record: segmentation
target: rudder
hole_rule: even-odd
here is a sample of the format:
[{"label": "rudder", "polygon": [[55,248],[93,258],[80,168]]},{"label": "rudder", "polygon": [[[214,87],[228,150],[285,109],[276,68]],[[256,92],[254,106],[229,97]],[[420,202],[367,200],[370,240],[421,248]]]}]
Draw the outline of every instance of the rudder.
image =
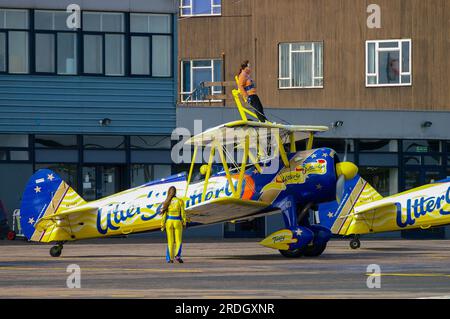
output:
[{"label": "rudder", "polygon": [[40,218],[56,214],[73,207],[86,203],[66,182],[62,180],[58,174],[48,169],[41,169],[31,176],[26,186],[23,194],[20,212],[20,222],[23,233],[28,240],[35,241],[40,241],[45,232],[36,230],[34,226]]}]

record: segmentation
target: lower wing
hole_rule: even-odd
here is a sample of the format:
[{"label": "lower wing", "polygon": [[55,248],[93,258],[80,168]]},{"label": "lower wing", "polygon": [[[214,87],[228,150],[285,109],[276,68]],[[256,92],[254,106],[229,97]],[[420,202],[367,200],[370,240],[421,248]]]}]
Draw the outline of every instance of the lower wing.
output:
[{"label": "lower wing", "polygon": [[252,201],[233,198],[220,198],[215,200],[214,200],[186,209],[187,215],[192,223],[209,224],[217,223],[227,221],[243,220],[252,217],[257,217],[266,215],[279,210],[279,209],[270,205],[270,204],[259,201]]}]

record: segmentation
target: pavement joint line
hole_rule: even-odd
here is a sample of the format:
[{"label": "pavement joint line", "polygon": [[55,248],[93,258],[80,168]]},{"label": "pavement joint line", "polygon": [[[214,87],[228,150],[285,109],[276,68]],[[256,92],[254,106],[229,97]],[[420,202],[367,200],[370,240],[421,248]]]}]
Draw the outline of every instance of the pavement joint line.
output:
[{"label": "pavement joint line", "polygon": [[[91,267],[87,268],[81,268],[81,271],[104,271],[108,272],[117,271],[123,271],[146,272],[172,272],[193,273],[202,273],[203,271],[199,269],[153,269],[145,268],[141,269],[137,268],[94,268]],[[53,267],[40,267],[42,268],[34,267],[15,267],[11,266],[11,267],[5,266],[7,267],[0,266],[0,270],[24,270],[28,271],[41,270],[61,270],[65,271],[67,268]]]},{"label": "pavement joint line", "polygon": [[366,273],[366,276],[375,277],[423,277],[441,277],[450,278],[450,274],[442,274],[438,273],[434,274],[430,273],[426,274],[426,273],[387,273],[380,274]]}]

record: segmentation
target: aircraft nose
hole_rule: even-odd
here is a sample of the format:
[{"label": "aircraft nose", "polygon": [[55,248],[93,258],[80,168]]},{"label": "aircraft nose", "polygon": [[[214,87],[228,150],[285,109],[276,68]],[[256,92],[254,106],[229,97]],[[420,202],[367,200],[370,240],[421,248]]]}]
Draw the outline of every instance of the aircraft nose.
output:
[{"label": "aircraft nose", "polygon": [[354,163],[348,162],[343,162],[336,164],[336,173],[337,177],[344,176],[346,180],[350,180],[354,178],[357,174],[358,172],[358,168]]}]

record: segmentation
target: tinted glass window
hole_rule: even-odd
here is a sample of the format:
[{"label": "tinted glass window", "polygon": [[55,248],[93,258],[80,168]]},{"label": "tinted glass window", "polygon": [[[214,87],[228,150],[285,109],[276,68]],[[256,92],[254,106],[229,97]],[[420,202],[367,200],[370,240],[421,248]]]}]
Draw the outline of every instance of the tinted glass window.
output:
[{"label": "tinted glass window", "polygon": [[77,137],[74,135],[36,135],[35,138],[35,147],[40,148],[76,148],[77,146]]},{"label": "tinted glass window", "polygon": [[85,148],[94,149],[123,149],[125,146],[125,140],[123,136],[84,136],[84,146]]},{"label": "tinted glass window", "polygon": [[359,150],[362,152],[397,152],[398,150],[398,145],[397,140],[360,140],[359,143]]},{"label": "tinted glass window", "polygon": [[166,136],[132,136],[131,139],[131,147],[137,149],[170,149],[171,147],[171,138]]},{"label": "tinted glass window", "polygon": [[420,153],[435,152],[441,152],[441,145],[440,141],[428,140],[430,141],[424,140],[404,140],[403,143],[403,151],[406,152],[416,152]]}]

